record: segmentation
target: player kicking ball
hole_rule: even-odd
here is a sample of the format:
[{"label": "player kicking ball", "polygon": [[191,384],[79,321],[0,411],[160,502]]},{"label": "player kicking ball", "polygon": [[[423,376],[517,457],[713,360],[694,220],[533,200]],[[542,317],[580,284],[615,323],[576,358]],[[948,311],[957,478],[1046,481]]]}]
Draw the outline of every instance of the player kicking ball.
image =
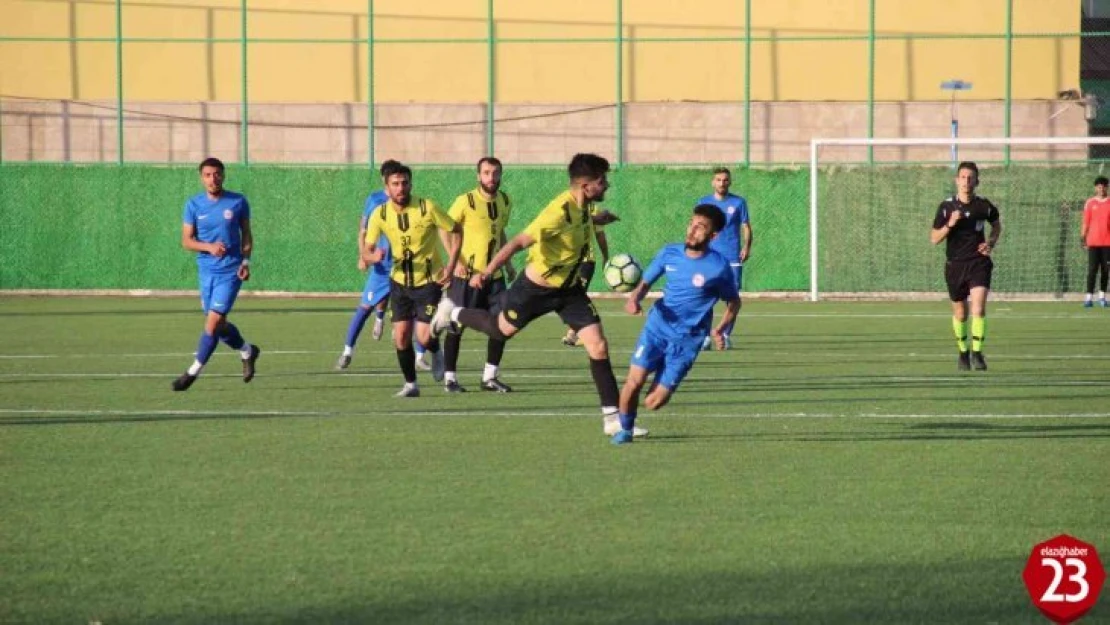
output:
[{"label": "player kicking ball", "polygon": [[[719,350],[724,348],[723,330],[733,323],[740,308],[737,284],[728,259],[709,248],[709,244],[725,225],[725,216],[717,206],[701,204],[696,207],[687,229],[685,242],[670,244],[662,248],[645,271],[641,284],[630,294],[624,309],[630,314],[640,314],[642,301],[653,283],[665,275],[666,281],[662,298],[654,304],[635,346],[627,378],[620,395],[619,418],[621,429],[610,438],[615,445],[631,443],[640,395],[650,373],[655,375],[643,403],[648,409],[657,410],[666,405],[697,359],[704,340],[709,336]],[[726,311],[717,326],[711,328],[713,307],[718,300],[726,302]]]}]

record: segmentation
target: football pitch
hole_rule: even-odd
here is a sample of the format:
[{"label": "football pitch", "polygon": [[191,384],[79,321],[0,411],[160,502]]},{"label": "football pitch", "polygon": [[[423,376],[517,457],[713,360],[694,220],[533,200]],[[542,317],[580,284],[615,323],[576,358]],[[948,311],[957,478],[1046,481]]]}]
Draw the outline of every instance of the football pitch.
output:
[{"label": "football pitch", "polygon": [[[506,395],[477,392],[486,343],[476,332],[465,335],[459,369],[465,395],[448,395],[421,371],[421,399],[393,398],[402,383],[393,347],[364,333],[349,372],[333,371],[355,300],[241,299],[232,316],[248,340],[263,347],[256,380],[244,386],[237,357],[223,345],[191,391],[173,394],[169,384],[189,363],[202,324],[196,299],[37,298],[0,297],[0,524],[0,622],[37,623],[724,623],[1043,623],[1020,577],[1033,545],[1064,532],[1096,545],[1110,565],[1110,311],[1071,303],[991,303],[986,350],[990,371],[957,374],[947,303],[746,303],[733,351],[704,353],[668,408],[640,416],[651,437],[619,448],[605,439],[585,353],[559,344],[562,329],[554,316],[536,322],[508,344],[501,377],[516,391]],[[614,300],[600,305],[620,381],[643,319],[625,315]],[[1110,599],[1105,595],[1084,622],[1110,622]]]}]

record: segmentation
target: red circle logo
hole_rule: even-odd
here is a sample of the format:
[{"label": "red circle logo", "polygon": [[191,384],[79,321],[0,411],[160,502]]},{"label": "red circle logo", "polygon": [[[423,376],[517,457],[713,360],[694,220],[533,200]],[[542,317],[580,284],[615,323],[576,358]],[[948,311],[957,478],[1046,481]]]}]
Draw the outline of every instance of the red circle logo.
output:
[{"label": "red circle logo", "polygon": [[1071,623],[1086,614],[1096,603],[1106,578],[1105,571],[1094,546],[1069,535],[1063,534],[1033,546],[1022,576],[1033,603],[1047,618],[1060,625]]}]

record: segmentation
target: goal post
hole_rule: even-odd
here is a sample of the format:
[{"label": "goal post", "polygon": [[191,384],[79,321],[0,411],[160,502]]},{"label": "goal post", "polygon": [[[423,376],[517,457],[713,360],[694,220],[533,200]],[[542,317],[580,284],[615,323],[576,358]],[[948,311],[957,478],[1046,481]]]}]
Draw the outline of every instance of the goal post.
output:
[{"label": "goal post", "polygon": [[[992,290],[1017,299],[1059,298],[1082,289],[1087,258],[1078,234],[1084,201],[1093,194],[1093,179],[1102,173],[1103,164],[1088,157],[1089,146],[1110,144],[1110,137],[988,137],[980,138],[819,138],[810,141],[809,186],[809,300],[825,297],[906,299],[946,292],[943,280],[944,245],[932,246],[927,238],[937,206],[954,192],[954,152],[960,151],[959,160],[976,161],[980,169],[979,193],[999,207],[1004,232],[997,253]],[[1003,165],[1002,152],[1006,148],[1012,160]]]}]

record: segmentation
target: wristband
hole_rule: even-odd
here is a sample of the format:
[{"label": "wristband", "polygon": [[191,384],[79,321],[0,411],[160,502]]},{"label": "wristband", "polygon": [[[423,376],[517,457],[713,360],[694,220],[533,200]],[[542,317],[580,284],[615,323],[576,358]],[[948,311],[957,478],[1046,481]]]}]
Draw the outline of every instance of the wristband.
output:
[{"label": "wristband", "polygon": [[248,267],[249,267],[250,263],[250,259],[248,258],[244,258],[241,262],[241,266]]}]

